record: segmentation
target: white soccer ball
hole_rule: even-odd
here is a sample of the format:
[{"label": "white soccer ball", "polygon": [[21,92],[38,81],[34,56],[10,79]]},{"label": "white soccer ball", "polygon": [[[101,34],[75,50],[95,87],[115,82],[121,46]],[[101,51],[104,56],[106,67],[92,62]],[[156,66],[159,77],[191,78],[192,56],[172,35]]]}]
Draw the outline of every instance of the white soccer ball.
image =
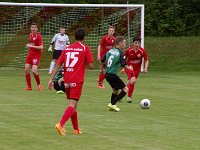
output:
[{"label": "white soccer ball", "polygon": [[143,99],[140,101],[140,105],[142,109],[149,109],[151,105],[151,103],[149,99]]}]

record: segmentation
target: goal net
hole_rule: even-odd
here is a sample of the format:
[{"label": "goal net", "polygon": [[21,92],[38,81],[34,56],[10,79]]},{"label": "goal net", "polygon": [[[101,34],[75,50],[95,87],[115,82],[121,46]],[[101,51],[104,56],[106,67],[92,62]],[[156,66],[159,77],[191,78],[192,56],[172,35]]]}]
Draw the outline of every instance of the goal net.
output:
[{"label": "goal net", "polygon": [[49,67],[49,64],[52,58],[52,53],[47,52],[48,47],[55,33],[59,33],[60,26],[64,26],[66,29],[66,33],[69,37],[71,43],[74,42],[74,31],[78,28],[84,28],[87,33],[86,41],[84,42],[90,46],[95,58],[97,53],[97,48],[102,37],[107,33],[109,25],[115,26],[115,36],[122,35],[126,37],[127,41],[127,47],[132,44],[132,38],[135,36],[140,36],[142,39],[141,44],[143,48],[144,42],[144,5],[139,5],[125,4],[121,5],[103,4],[61,4],[29,3],[8,3],[0,2],[0,52],[1,58],[0,63],[0,67],[24,67],[25,59],[28,52],[28,49],[25,48],[25,44],[29,43],[30,24],[35,21],[38,25],[39,31],[43,37],[44,49],[42,52],[42,56],[40,64],[40,68],[44,69]]}]

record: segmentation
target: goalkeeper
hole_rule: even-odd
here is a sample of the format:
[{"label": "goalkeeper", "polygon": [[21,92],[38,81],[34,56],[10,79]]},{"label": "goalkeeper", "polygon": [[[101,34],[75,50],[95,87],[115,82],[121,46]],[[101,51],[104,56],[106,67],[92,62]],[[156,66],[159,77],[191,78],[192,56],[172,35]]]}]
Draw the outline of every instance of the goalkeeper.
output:
[{"label": "goalkeeper", "polygon": [[54,78],[54,88],[57,92],[57,94],[63,94],[65,91],[64,81],[63,77],[64,71],[63,67],[61,67],[58,72]]},{"label": "goalkeeper", "polygon": [[60,27],[60,33],[54,35],[53,39],[52,40],[48,49],[49,52],[52,52],[53,51],[52,48],[54,43],[55,43],[55,47],[53,54],[53,58],[50,64],[49,73],[50,74],[52,74],[52,72],[54,68],[57,61],[61,54],[63,49],[70,44],[69,38],[65,33],[65,29],[64,27]]}]

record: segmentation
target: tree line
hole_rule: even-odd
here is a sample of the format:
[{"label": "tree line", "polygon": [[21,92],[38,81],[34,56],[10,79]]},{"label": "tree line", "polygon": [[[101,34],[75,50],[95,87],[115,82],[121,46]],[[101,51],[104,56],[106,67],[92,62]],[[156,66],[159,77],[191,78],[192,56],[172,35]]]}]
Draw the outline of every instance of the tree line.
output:
[{"label": "tree line", "polygon": [[[166,1],[160,0],[75,0],[77,1],[71,0],[15,0],[15,2],[21,2],[26,3],[24,2],[43,3],[71,3],[76,4],[74,3],[81,4],[128,4],[126,3],[133,4],[145,4],[145,35],[148,36],[199,36],[200,34],[200,0],[164,0]],[[8,0],[7,0],[7,2],[12,2]]]}]

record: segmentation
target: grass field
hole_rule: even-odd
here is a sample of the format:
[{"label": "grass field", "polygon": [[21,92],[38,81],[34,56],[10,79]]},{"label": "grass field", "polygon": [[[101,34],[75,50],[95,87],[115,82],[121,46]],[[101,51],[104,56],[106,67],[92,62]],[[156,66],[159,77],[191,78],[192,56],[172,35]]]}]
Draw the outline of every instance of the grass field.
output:
[{"label": "grass field", "polygon": [[[79,135],[73,135],[73,132],[70,119],[66,125],[67,135],[64,137],[59,136],[53,127],[59,120],[67,104],[65,95],[56,95],[54,91],[50,91],[46,88],[49,77],[45,71],[41,71],[41,79],[44,89],[41,93],[33,85],[33,91],[28,92],[24,91],[25,85],[24,70],[0,70],[0,81],[1,85],[0,90],[0,150],[107,150],[111,149],[120,150],[199,150],[200,146],[199,142],[200,136],[200,111],[199,107],[200,103],[199,99],[200,95],[200,72],[174,72],[170,73],[158,72],[150,72],[147,74],[141,74],[135,88],[135,99],[133,104],[127,103],[125,98],[117,105],[121,108],[121,112],[109,112],[106,107],[109,101],[111,90],[106,82],[106,89],[96,89],[96,81],[98,72],[93,71],[87,72],[83,91],[78,110],[79,114],[79,124],[85,134]],[[151,99],[152,107],[148,110],[142,110],[139,105],[139,101],[144,98]],[[125,75],[122,75],[124,82],[126,79]],[[36,84],[32,77],[32,83]]]}]

